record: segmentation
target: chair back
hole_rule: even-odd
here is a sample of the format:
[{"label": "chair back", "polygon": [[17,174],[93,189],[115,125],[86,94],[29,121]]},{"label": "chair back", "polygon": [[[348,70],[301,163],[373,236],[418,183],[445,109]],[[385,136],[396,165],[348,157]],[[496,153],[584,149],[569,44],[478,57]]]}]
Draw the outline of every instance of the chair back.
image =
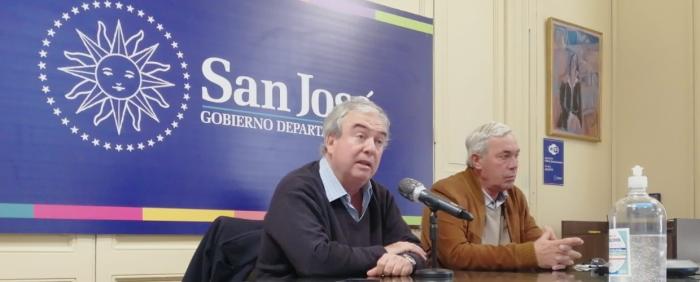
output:
[{"label": "chair back", "polygon": [[213,222],[200,243],[192,258],[183,278],[183,282],[222,281],[244,281],[255,267],[259,249],[263,226],[262,221],[242,219],[220,216]]}]

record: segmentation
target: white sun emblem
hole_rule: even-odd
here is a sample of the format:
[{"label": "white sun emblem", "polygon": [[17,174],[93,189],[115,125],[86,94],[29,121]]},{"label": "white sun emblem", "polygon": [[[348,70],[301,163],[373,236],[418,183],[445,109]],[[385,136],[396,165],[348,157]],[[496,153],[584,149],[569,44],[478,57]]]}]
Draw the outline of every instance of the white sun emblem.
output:
[{"label": "white sun emblem", "polygon": [[87,52],[74,52],[64,51],[64,57],[78,64],[76,65],[57,68],[62,71],[82,79],[64,96],[68,99],[73,100],[83,96],[83,100],[76,112],[77,114],[94,107],[99,106],[99,112],[93,117],[93,124],[97,126],[109,117],[113,117],[117,134],[121,134],[123,125],[127,115],[130,117],[132,128],[137,131],[141,131],[141,119],[143,113],[157,122],[160,122],[152,106],[152,102],[163,108],[170,107],[157,88],[174,86],[174,84],[157,77],[155,73],[166,72],[170,69],[170,65],[150,60],[159,44],[155,44],[145,48],[139,48],[145,33],[141,30],[127,39],[122,31],[121,22],[118,20],[113,35],[108,36],[104,22],[99,21],[97,34],[94,40],[79,30],[76,30]]},{"label": "white sun emblem", "polygon": [[[166,141],[183,124],[191,97],[189,92],[192,87],[186,57],[174,33],[153,15],[128,3],[106,0],[71,7],[52,20],[37,52],[38,87],[51,111],[51,115],[56,117],[62,126],[86,144],[112,152],[134,152],[146,150]],[[120,15],[113,21],[96,21],[97,29],[95,36],[87,36],[82,22],[91,22],[94,17],[110,17]],[[144,27],[135,34],[125,30],[127,21],[135,26]],[[162,42],[145,48],[144,31],[150,34],[148,39]],[[173,66],[157,62],[163,60],[177,62]],[[66,79],[66,76],[73,76],[80,80]],[[61,54],[60,58],[53,58],[51,54]],[[143,113],[151,119],[142,120]],[[67,106],[77,110],[67,111]],[[74,41],[77,34],[81,41]],[[73,115],[85,115],[81,119]],[[73,42],[81,44],[76,48]],[[109,31],[105,23],[111,25]],[[84,126],[86,121],[92,126]]]}]

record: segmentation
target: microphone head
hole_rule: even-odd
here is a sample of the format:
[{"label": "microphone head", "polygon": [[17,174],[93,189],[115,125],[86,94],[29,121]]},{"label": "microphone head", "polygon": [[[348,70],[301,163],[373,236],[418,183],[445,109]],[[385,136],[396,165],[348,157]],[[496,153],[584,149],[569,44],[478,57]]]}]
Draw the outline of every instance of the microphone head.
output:
[{"label": "microphone head", "polygon": [[400,194],[411,201],[417,202],[421,191],[425,189],[424,185],[418,181],[414,179],[410,178],[403,178],[399,183],[399,190]]}]

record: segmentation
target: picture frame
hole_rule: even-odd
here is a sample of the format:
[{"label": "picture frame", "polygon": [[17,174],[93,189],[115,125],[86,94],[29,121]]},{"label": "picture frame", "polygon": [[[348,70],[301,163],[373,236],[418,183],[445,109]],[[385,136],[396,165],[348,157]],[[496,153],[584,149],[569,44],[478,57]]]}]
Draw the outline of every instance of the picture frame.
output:
[{"label": "picture frame", "polygon": [[547,21],[547,55],[547,82],[546,86],[547,104],[547,135],[565,137],[596,142],[601,142],[601,89],[602,67],[602,33],[585,27],[551,17]]}]

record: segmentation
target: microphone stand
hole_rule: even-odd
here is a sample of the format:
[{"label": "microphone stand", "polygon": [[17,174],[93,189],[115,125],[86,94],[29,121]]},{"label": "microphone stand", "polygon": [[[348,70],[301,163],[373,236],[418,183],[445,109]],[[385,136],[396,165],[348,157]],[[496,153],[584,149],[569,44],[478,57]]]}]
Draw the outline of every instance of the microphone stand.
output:
[{"label": "microphone stand", "polygon": [[438,229],[437,218],[436,211],[437,213],[437,208],[430,206],[429,207],[431,211],[430,216],[430,237],[432,249],[431,260],[431,268],[428,268],[417,270],[414,275],[417,278],[427,279],[444,280],[451,280],[453,277],[453,271],[448,269],[440,268],[438,267],[437,258],[437,233]]}]

